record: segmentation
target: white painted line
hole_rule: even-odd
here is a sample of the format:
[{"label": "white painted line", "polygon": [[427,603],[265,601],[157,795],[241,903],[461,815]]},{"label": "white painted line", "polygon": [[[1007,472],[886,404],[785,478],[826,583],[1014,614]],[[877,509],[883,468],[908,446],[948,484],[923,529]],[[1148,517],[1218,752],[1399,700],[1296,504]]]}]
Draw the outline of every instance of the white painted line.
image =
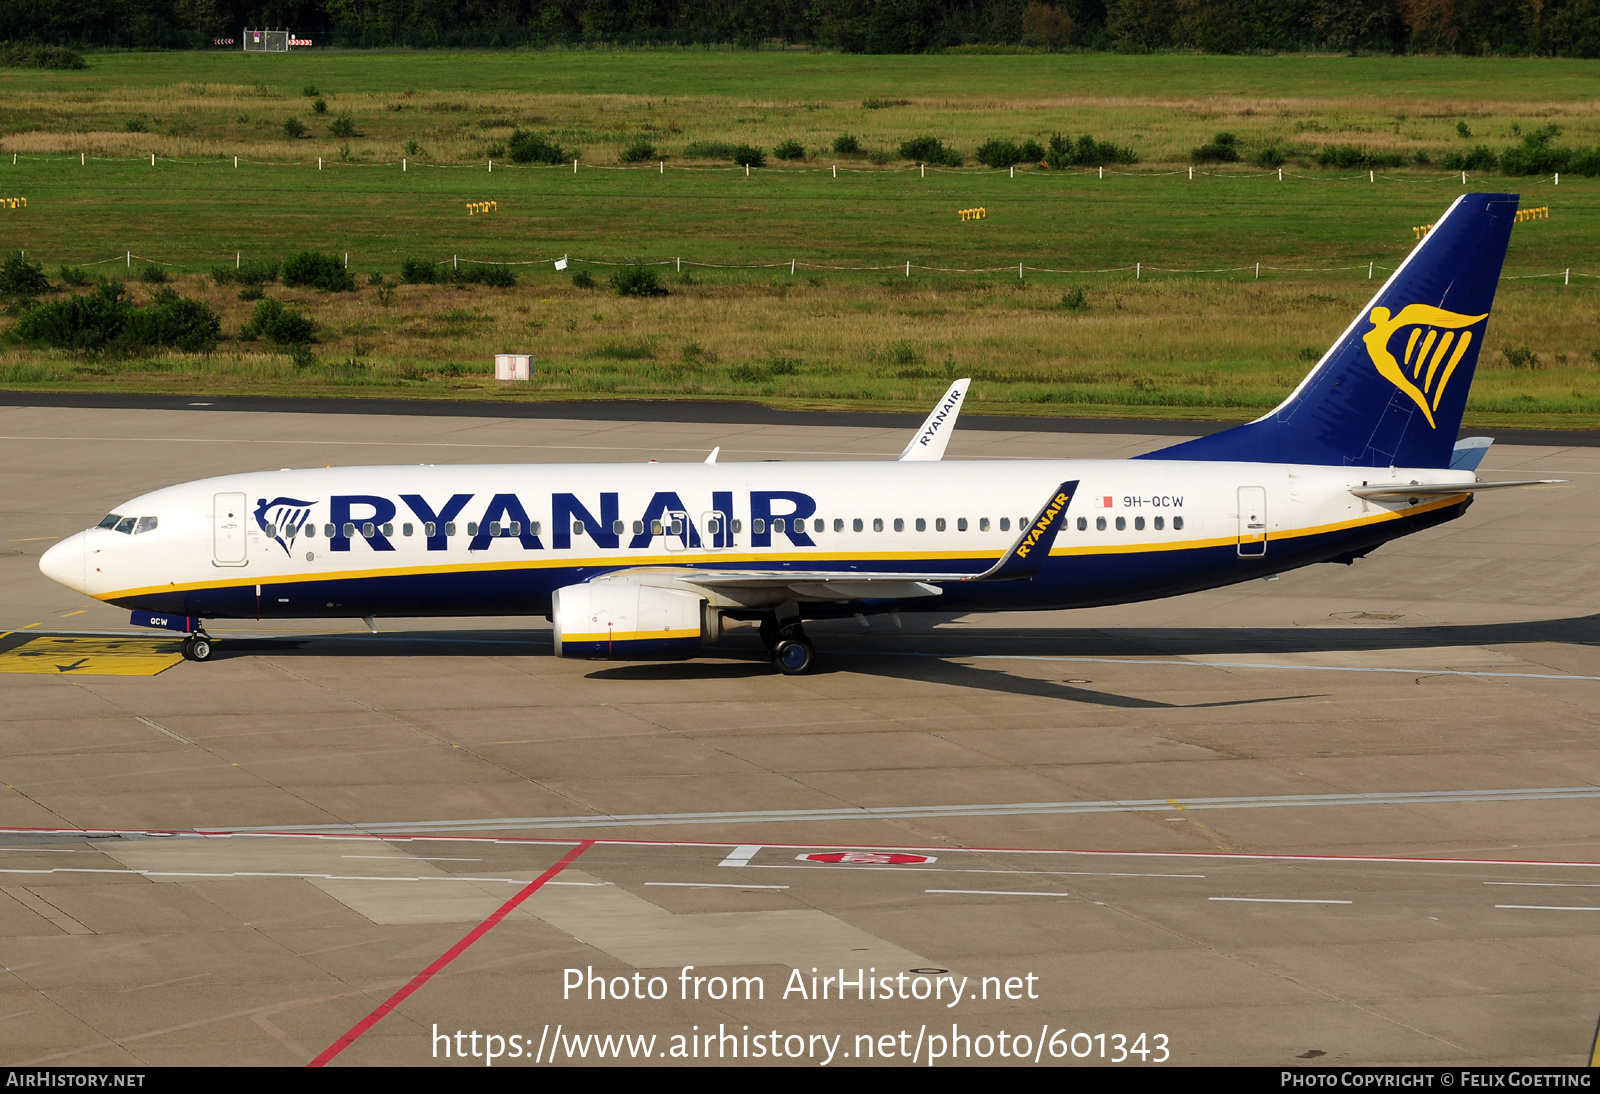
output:
[{"label": "white painted line", "polygon": [[953,889],[926,889],[924,893],[933,894],[1004,895],[1015,896],[1067,897],[1071,895],[1064,891],[1049,892],[1029,891],[1004,891]]},{"label": "white painted line", "polygon": [[1323,904],[1346,905],[1354,904],[1352,900],[1327,899],[1262,898],[1231,897],[1214,896],[1206,898],[1210,901],[1230,902],[1275,903],[1298,904]]},{"label": "white painted line", "polygon": [[1494,905],[1497,909],[1520,910],[1548,910],[1571,911],[1600,911],[1600,907],[1590,906],[1546,906],[1524,905]]},{"label": "white painted line", "polygon": [[853,865],[822,863],[808,865],[786,864],[753,864],[749,869],[830,870],[842,870],[847,872],[884,871],[900,873],[911,872],[946,872],[999,875],[1102,877],[1181,879],[1204,879],[1204,874],[1038,870],[1015,870],[976,868],[876,865]]},{"label": "white painted line", "polygon": [[785,890],[790,887],[786,885],[772,885],[725,883],[666,882],[646,882],[645,886],[704,888],[754,889],[775,890]]},{"label": "white painted line", "polygon": [[388,861],[440,861],[473,862],[483,861],[479,858],[397,855],[390,856],[370,855],[342,855],[341,858],[348,859],[358,859]]},{"label": "white painted line", "polygon": [[726,867],[742,867],[747,865],[750,861],[761,849],[761,845],[740,845],[732,850],[719,865]]},{"label": "white painted line", "polygon": [[608,815],[596,814],[555,817],[487,818],[467,820],[288,826],[254,826],[222,830],[229,833],[322,834],[359,833],[371,835],[406,834],[418,837],[435,832],[602,828],[757,823],[794,823],[839,820],[895,820],[929,818],[1053,815],[1194,810],[1298,807],[1453,804],[1516,801],[1600,799],[1600,785],[1562,787],[1251,796],[1181,799],[1177,798],[900,806]]},{"label": "white painted line", "polygon": [[1593,887],[1600,888],[1600,883],[1573,883],[1539,882],[1497,881],[1486,881],[1482,884],[1489,885],[1531,887]]}]

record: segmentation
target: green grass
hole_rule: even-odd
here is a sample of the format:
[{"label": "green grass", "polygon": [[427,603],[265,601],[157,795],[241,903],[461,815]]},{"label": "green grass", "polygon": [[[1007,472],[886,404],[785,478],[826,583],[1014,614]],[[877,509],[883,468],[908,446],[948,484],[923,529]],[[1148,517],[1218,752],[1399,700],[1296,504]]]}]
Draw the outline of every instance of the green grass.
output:
[{"label": "green grass", "polygon": [[[28,209],[0,211],[0,246],[47,262],[129,277],[124,252],[170,264],[180,291],[210,299],[234,335],[253,306],[201,276],[213,267],[314,249],[349,254],[357,292],[331,295],[268,286],[269,294],[304,303],[324,327],[311,369],[235,341],[205,359],[91,360],[0,344],[0,385],[128,390],[362,392],[451,398],[736,397],[789,405],[922,407],[955,375],[975,375],[972,411],[1245,418],[1276,402],[1350,319],[1383,274],[1461,189],[1459,177],[1429,168],[1356,175],[1292,165],[1284,179],[1238,167],[1188,173],[1177,162],[1221,128],[1252,142],[1362,143],[1411,150],[1459,147],[1458,117],[1491,146],[1555,117],[1572,144],[1600,142],[1600,67],[1582,62],[1411,58],[840,57],[799,52],[663,51],[506,54],[97,55],[87,73],[0,72],[9,107],[0,158],[0,196],[27,196]],[[1593,323],[1600,280],[1545,277],[1503,284],[1469,413],[1481,424],[1600,425],[1600,332]],[[845,130],[873,148],[928,131],[967,153],[990,136],[1022,137],[1062,130],[1135,145],[1146,162],[1117,172],[939,170],[841,160],[814,151]],[[1600,273],[1600,181],[1473,179],[1472,188],[1521,190],[1553,217],[1516,228],[1507,274]],[[693,140],[803,141],[813,158],[751,172],[708,165],[619,167],[615,154],[642,132],[671,156]],[[400,285],[385,306],[367,273],[395,274],[408,256],[443,261],[520,261],[518,289]],[[685,278],[661,266],[669,297],[616,299],[604,287],[610,266],[589,266],[600,288],[582,291],[547,264],[562,254],[597,262],[686,259]],[[537,126],[584,148],[582,168],[484,168],[481,145],[516,126]],[[312,119],[298,88],[312,82],[364,132],[341,161],[336,140],[282,141],[281,120],[292,109]],[[505,392],[488,375],[493,352],[533,352],[536,382]],[[1532,349],[1542,367],[1510,369],[1499,347]],[[399,145],[412,138],[428,149],[402,173]],[[867,111],[862,99],[893,96],[911,105]],[[498,212],[468,217],[466,203],[491,200]],[[956,209],[986,207],[983,221],[960,221]],[[148,118],[147,134],[125,129],[129,116]],[[1080,287],[1086,308],[1061,306]]]}]

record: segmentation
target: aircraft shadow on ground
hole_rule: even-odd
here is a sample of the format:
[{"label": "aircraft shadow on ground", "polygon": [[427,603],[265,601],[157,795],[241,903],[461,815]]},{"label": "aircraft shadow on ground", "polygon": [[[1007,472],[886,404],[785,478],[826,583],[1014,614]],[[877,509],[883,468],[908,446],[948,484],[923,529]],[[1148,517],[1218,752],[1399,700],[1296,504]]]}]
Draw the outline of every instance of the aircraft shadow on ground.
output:
[{"label": "aircraft shadow on ground", "polygon": [[[1136,709],[1245,705],[1305,698],[1291,695],[1191,704],[1175,704],[1105,692],[986,665],[964,663],[965,658],[1138,658],[1207,655],[1297,655],[1409,650],[1546,643],[1600,647],[1600,615],[1527,621],[1433,626],[1062,628],[940,627],[957,616],[924,616],[904,630],[877,629],[869,633],[831,623],[811,624],[812,637],[819,649],[814,675],[849,672],[1075,702]],[[549,656],[552,642],[544,631],[448,631],[223,638],[216,643],[215,659],[249,656],[400,657]],[[619,681],[725,680],[765,677],[774,671],[753,633],[736,633],[689,661],[635,662],[595,668],[588,678]]]}]

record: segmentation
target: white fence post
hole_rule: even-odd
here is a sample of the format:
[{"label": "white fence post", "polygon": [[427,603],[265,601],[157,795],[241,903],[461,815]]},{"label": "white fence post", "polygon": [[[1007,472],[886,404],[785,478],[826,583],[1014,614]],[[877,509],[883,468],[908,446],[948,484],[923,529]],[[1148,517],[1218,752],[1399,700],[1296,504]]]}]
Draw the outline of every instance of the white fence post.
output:
[{"label": "white fence post", "polygon": [[1260,264],[1258,261],[1255,266],[1255,278],[1259,280],[1260,268]]},{"label": "white fence post", "polygon": [[1023,263],[1019,262],[1019,280],[1023,280]]},{"label": "white fence post", "polygon": [[453,269],[459,269],[459,262],[458,255],[453,255]]},{"label": "white fence post", "polygon": [[1559,172],[1556,172],[1554,176],[1554,185],[1559,186]]},{"label": "white fence post", "polygon": [[1136,263],[1136,280],[1139,280],[1141,278],[1142,270],[1142,263]]},{"label": "white fence post", "polygon": [[236,269],[241,268],[242,256],[242,252],[236,252]]},{"label": "white fence post", "polygon": [[573,170],[576,175],[578,168],[578,160],[574,158],[573,165]]},{"label": "white fence post", "polygon": [[1282,182],[1283,176],[1283,169],[1280,167],[1278,170],[1278,181]]},{"label": "white fence post", "polygon": [[238,165],[238,157],[236,154],[234,157],[234,168],[237,169]]},{"label": "white fence post", "polygon": [[791,261],[791,276],[795,275],[795,270],[796,260],[792,258]]},{"label": "white fence post", "polygon": [[1570,268],[1567,268],[1565,272],[1564,281],[1564,285],[1570,285]]},{"label": "white fence post", "polygon": [[1194,170],[1191,165],[1188,169],[1188,177],[1192,182],[1194,175]]},{"label": "white fence post", "polygon": [[128,268],[131,268],[131,251],[127,251],[126,264]]},{"label": "white fence post", "polygon": [[920,169],[920,177],[925,178],[925,172],[926,168],[925,164],[919,165]]},{"label": "white fence post", "polygon": [[681,256],[676,258],[676,262],[677,272],[681,274]]},{"label": "white fence post", "polygon": [[403,157],[402,163],[403,173],[407,171],[408,167],[408,161]]},{"label": "white fence post", "polygon": [[906,266],[905,275],[908,279],[909,276],[911,264],[908,259]]},{"label": "white fence post", "polygon": [[1375,262],[1369,262],[1369,280],[1373,278],[1373,274],[1375,265]]}]

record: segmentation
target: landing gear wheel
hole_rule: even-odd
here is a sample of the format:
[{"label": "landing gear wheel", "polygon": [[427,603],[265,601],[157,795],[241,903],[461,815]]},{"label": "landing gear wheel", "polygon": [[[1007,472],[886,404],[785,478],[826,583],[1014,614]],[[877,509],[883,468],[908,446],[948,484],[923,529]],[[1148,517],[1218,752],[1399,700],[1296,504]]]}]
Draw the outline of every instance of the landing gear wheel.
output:
[{"label": "landing gear wheel", "polygon": [[810,642],[804,637],[781,639],[774,650],[774,663],[781,673],[788,675],[799,675],[807,673],[814,663],[814,650]]},{"label": "landing gear wheel", "polygon": [[213,652],[213,647],[210,638],[206,636],[192,636],[184,640],[182,647],[183,656],[188,660],[202,662],[211,659]]}]

